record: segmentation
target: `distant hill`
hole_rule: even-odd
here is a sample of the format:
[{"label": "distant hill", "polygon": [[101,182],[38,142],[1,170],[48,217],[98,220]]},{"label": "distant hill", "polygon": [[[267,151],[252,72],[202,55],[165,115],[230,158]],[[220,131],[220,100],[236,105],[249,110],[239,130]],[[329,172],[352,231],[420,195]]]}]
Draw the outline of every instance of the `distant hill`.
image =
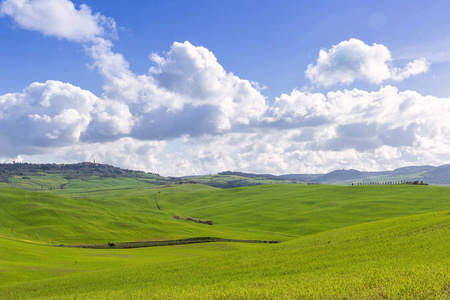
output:
[{"label": "distant hill", "polygon": [[224,171],[217,174],[209,175],[187,176],[181,178],[183,181],[193,183],[200,183],[214,187],[221,188],[233,188],[238,187],[259,185],[263,184],[280,183],[305,183],[301,180],[295,179],[291,179],[281,176],[272,175],[268,174],[260,174],[237,172],[228,171]]},{"label": "distant hill", "polygon": [[[155,173],[122,169],[111,165],[88,162],[83,162],[72,164],[38,164],[24,163],[0,164],[0,184],[10,184],[12,179],[16,181],[31,179],[27,177],[36,177],[56,174],[65,180],[77,179],[86,180],[93,177],[100,178],[135,178],[152,184],[163,185],[167,184],[198,183],[220,188],[229,188],[277,183],[296,183],[353,184],[374,182],[375,183],[395,181],[417,181],[437,185],[450,185],[450,164],[439,166],[411,166],[399,168],[392,171],[368,172],[353,169],[347,170],[337,170],[324,174],[287,174],[279,176],[268,174],[259,174],[230,171],[221,172],[217,174],[176,177],[163,177]],[[18,183],[17,188],[23,185]]]},{"label": "distant hill", "polygon": [[349,170],[337,170],[323,175],[316,178],[315,177],[315,181],[324,182],[348,180],[362,179],[362,178],[366,177],[366,173],[357,170],[351,169]]},{"label": "distant hill", "polygon": [[20,176],[24,177],[33,176],[43,176],[46,174],[55,174],[64,175],[66,179],[82,179],[93,176],[97,176],[103,178],[137,178],[160,177],[159,174],[152,173],[148,173],[141,171],[136,171],[115,167],[111,165],[88,162],[81,162],[83,163],[67,164],[36,164],[26,163],[0,164],[0,182],[4,182],[9,183],[11,178],[15,176]]},{"label": "distant hill", "polygon": [[238,172],[227,171],[218,173],[220,175],[232,175],[244,177],[249,178],[263,178],[268,180],[279,181],[283,181],[287,180],[287,178],[282,176],[278,176],[269,174],[260,174],[248,173]]},{"label": "distant hill", "polygon": [[338,170],[325,174],[290,174],[282,175],[282,177],[291,179],[292,180],[305,180],[310,182],[332,184],[343,184],[375,182],[404,181],[422,181],[429,184],[450,185],[450,164],[447,164],[437,167],[427,165],[425,166],[411,166],[399,168],[392,171],[370,172],[365,172],[352,169],[348,170]]}]

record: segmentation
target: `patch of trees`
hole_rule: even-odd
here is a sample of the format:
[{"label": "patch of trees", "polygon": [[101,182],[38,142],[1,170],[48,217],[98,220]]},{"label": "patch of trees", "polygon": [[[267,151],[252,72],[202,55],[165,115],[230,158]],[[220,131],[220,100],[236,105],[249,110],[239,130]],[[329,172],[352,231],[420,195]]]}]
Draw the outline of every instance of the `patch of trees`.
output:
[{"label": "patch of trees", "polygon": [[192,221],[196,223],[206,224],[208,225],[212,225],[215,223],[212,221],[206,220],[202,220],[195,218],[189,216],[185,218],[183,218],[177,215],[172,216],[176,219],[181,220],[188,220]]}]

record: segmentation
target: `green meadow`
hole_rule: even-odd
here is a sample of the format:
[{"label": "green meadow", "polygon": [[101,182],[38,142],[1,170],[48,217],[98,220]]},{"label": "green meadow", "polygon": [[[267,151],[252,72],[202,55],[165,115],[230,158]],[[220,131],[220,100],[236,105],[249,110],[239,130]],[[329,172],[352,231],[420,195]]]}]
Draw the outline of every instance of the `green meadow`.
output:
[{"label": "green meadow", "polygon": [[[270,184],[221,190],[200,184],[160,185],[134,178],[89,178],[85,180],[73,179],[66,183],[53,173],[52,178],[46,176],[46,185],[33,176],[29,179],[16,178],[33,184],[28,189],[0,188],[0,299],[297,299],[450,299],[450,187],[400,185],[392,186],[342,186],[286,184]],[[91,249],[66,247],[84,244],[98,244],[183,239],[196,237],[211,237],[245,240],[277,240],[279,244],[222,242],[126,249]],[[64,189],[35,190],[35,185],[54,186],[65,183]],[[197,219],[213,221],[213,226],[184,219],[189,216]]]}]

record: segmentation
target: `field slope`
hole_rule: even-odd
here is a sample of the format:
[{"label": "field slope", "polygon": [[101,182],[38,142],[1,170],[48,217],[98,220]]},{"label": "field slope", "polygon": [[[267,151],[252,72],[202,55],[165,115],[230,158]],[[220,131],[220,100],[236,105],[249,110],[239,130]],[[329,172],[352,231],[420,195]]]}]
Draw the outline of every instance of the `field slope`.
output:
[{"label": "field slope", "polygon": [[[49,244],[115,243],[148,240],[162,240],[199,237],[213,237],[239,239],[288,240],[293,238],[371,221],[436,211],[450,210],[450,189],[442,187],[420,186],[362,186],[348,187],[319,185],[315,186],[297,185],[268,185],[222,190],[200,185],[183,185],[171,188],[150,188],[91,190],[86,192],[71,192],[65,196],[39,192],[33,192],[15,189],[0,189],[0,233],[7,236]],[[214,225],[197,224],[191,221],[175,219],[174,215],[184,218],[188,217],[213,221]]]},{"label": "field slope", "polygon": [[[385,299],[450,299],[450,188],[441,187],[401,185],[391,186],[347,186],[272,184],[222,190],[198,184],[185,184],[173,186],[133,185],[127,179],[120,184],[111,183],[116,179],[93,181],[75,181],[65,189],[48,192],[37,192],[8,188],[0,189],[0,299],[42,298],[101,299],[155,298],[160,299],[226,298]],[[214,243],[132,249],[90,249],[58,247],[64,245],[166,240],[195,237],[213,237],[231,239],[282,240],[281,244]],[[208,225],[186,220],[188,216],[202,220],[211,220],[214,224]]]},{"label": "field slope", "polygon": [[264,232],[269,239],[287,239],[361,223],[395,217],[445,210],[450,210],[450,189],[443,187],[402,185],[392,186],[343,186],[321,185],[273,185],[268,185],[222,190],[208,191],[190,194],[173,193],[160,195],[159,205],[165,211],[169,211],[181,216],[190,216],[214,221],[217,228],[233,228],[245,230],[249,233]]},{"label": "field slope", "polygon": [[[116,258],[108,257],[111,264],[118,264],[113,268],[88,272],[79,272],[58,277],[19,283],[12,283],[0,285],[0,298],[5,299],[23,298],[132,299],[152,298],[169,299],[224,299],[228,298],[289,299],[295,298],[314,299],[449,299],[450,292],[450,211],[371,222],[312,235],[267,247],[199,257],[187,258],[180,261],[172,261],[156,256],[155,261],[127,259],[132,264],[125,268],[120,262],[122,255],[134,255],[138,252],[149,251],[144,249],[124,250],[115,250]],[[86,257],[88,253],[107,250],[63,249],[80,252],[72,254]],[[63,254],[59,251],[55,253],[55,260],[59,259]],[[98,252],[100,257],[106,253]]]}]

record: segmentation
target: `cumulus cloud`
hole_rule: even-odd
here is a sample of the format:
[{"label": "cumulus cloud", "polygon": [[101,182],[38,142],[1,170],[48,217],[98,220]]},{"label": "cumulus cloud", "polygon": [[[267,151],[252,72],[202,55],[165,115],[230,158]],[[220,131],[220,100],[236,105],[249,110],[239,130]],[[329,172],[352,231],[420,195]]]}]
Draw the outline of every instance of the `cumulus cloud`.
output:
[{"label": "cumulus cloud", "polygon": [[21,93],[11,93],[0,96],[0,110],[2,114],[0,121],[0,134],[5,139],[2,151],[17,153],[31,153],[35,151],[45,151],[45,148],[57,147],[70,144],[78,141],[81,135],[87,128],[91,119],[90,113],[98,98],[90,92],[69,84],[50,80],[44,83],[33,83]]},{"label": "cumulus cloud", "polygon": [[[323,172],[351,167],[363,170],[377,170],[390,169],[412,164],[441,164],[448,163],[448,157],[443,154],[450,150],[450,124],[444,120],[450,118],[450,99],[424,96],[412,91],[399,92],[395,87],[388,86],[374,92],[368,92],[357,89],[331,92],[325,95],[304,93],[295,90],[290,94],[281,95],[268,111],[269,118],[264,126],[245,133],[231,132],[218,137],[197,137],[191,161],[198,162],[190,167],[200,173],[212,173],[222,170],[214,169],[215,165],[226,166],[230,169],[262,173],[294,173]],[[312,116],[323,122],[304,122]]]},{"label": "cumulus cloud", "polygon": [[113,19],[105,17],[98,13],[92,14],[91,10],[87,5],[83,4],[77,10],[71,1],[65,0],[4,0],[0,5],[0,14],[9,16],[21,27],[25,29],[37,31],[49,36],[53,36],[79,42],[85,42],[90,41],[97,37],[107,35],[115,35],[115,23]]},{"label": "cumulus cloud", "polygon": [[316,64],[310,64],[305,72],[306,77],[314,84],[328,87],[335,84],[350,84],[357,80],[364,81],[375,84],[381,84],[383,81],[390,80],[400,81],[414,75],[429,71],[429,64],[426,60],[421,59],[410,62],[403,68],[394,68],[391,66],[392,60],[391,54],[387,47],[383,45],[374,43],[371,47],[360,40],[352,38],[346,41],[343,41],[328,50],[320,50]]},{"label": "cumulus cloud", "polygon": [[151,76],[155,79],[159,86],[183,98],[184,102],[190,103],[195,106],[210,105],[216,106],[221,114],[217,122],[217,126],[219,130],[226,130],[231,128],[234,124],[247,125],[253,120],[257,120],[263,114],[266,109],[265,99],[258,89],[253,86],[248,80],[243,80],[231,73],[227,73],[222,66],[218,63],[216,58],[212,52],[203,47],[194,46],[187,41],[183,43],[174,43],[164,59],[156,54],[152,55],[152,60],[158,63],[158,67],[149,69]]},{"label": "cumulus cloud", "polygon": [[[194,137],[206,134],[221,134],[239,127],[257,123],[267,109],[264,96],[247,81],[225,71],[211,52],[203,47],[196,47],[189,43],[175,43],[164,58],[153,54],[153,58],[159,65],[150,69],[147,75],[137,75],[130,71],[128,63],[123,56],[112,51],[112,43],[102,38],[96,38],[94,42],[86,48],[94,61],[94,65],[105,78],[105,92],[101,98],[72,85],[56,81],[48,81],[44,83],[33,83],[21,93],[14,93],[0,96],[0,120],[4,137],[8,140],[8,153],[14,153],[20,147],[22,153],[30,154],[48,151],[53,147],[63,147],[69,144],[105,142],[111,142],[126,137],[143,140],[163,140],[174,139],[187,135]],[[21,124],[20,129],[16,124]]]},{"label": "cumulus cloud", "polygon": [[290,95],[284,94],[276,98],[274,104],[266,111],[266,117],[264,121],[270,124],[271,127],[277,124],[281,126],[295,127],[302,126],[308,126],[318,125],[328,121],[329,118],[330,104],[326,102],[326,96],[320,93],[304,93],[294,89]]},{"label": "cumulus cloud", "polygon": [[267,109],[265,98],[248,80],[243,80],[231,73],[225,71],[212,52],[203,47],[195,46],[188,42],[181,43],[175,42],[164,57],[155,54],[151,55],[151,60],[157,63],[157,67],[150,68],[148,74],[137,75],[130,71],[128,61],[121,55],[112,51],[112,42],[99,38],[95,44],[86,50],[94,60],[93,64],[105,79],[104,92],[104,98],[127,103],[138,125],[134,128],[132,134],[135,138],[146,139],[152,139],[173,138],[188,134],[195,136],[206,133],[220,133],[239,126],[249,125],[258,121]]},{"label": "cumulus cloud", "polygon": [[445,163],[450,149],[450,126],[447,121],[450,116],[450,99],[425,96],[413,91],[399,92],[395,87],[387,86],[374,93],[356,89],[312,94],[296,90],[276,98],[275,103],[266,109],[262,115],[244,131],[239,127],[218,134],[217,127],[210,118],[220,113],[215,103],[206,99],[207,104],[191,102],[183,103],[183,109],[170,110],[162,104],[156,109],[146,110],[144,100],[120,102],[111,98],[99,98],[89,92],[69,84],[56,81],[48,81],[44,83],[33,83],[22,92],[0,96],[0,137],[2,157],[15,157],[19,154],[29,155],[51,151],[61,159],[69,161],[95,160],[130,168],[142,169],[168,175],[179,175],[213,173],[224,170],[237,170],[264,173],[277,173],[322,172],[349,167],[370,170],[392,168],[414,163],[432,164]]},{"label": "cumulus cloud", "polygon": [[[224,69],[212,52],[204,47],[175,42],[164,55],[152,54],[149,59],[156,65],[145,74],[134,74],[124,55],[113,52],[113,44],[107,35],[115,30],[114,21],[99,14],[93,14],[88,6],[82,5],[77,9],[69,0],[4,0],[0,7],[1,14],[11,16],[20,27],[81,43],[92,60],[92,65],[104,79],[104,93],[99,97],[74,85],[50,80],[44,83],[33,83],[19,93],[0,95],[0,157],[7,158],[51,152],[63,161],[78,161],[95,160],[133,169],[142,169],[168,175],[179,175],[213,173],[224,170],[237,170],[262,173],[293,173],[322,172],[351,167],[366,170],[386,169],[411,164],[432,164],[447,163],[450,150],[450,99],[424,96],[412,91],[399,92],[395,87],[386,86],[373,93],[357,89],[332,91],[326,94],[305,92],[294,90],[289,94],[281,94],[270,107],[261,91],[265,88],[257,83],[243,79]],[[388,80],[397,81],[428,71],[429,63],[422,59],[412,61],[402,68],[394,67],[390,52],[385,46],[376,44],[370,46],[356,39],[341,42],[328,50],[321,50],[317,62],[308,66],[306,76],[316,85],[349,84],[357,80],[378,84]]]},{"label": "cumulus cloud", "polygon": [[115,140],[130,134],[136,122],[127,105],[123,103],[106,99],[99,99],[92,108],[90,113],[91,117],[91,120],[88,127],[81,137],[81,140],[94,142]]}]

